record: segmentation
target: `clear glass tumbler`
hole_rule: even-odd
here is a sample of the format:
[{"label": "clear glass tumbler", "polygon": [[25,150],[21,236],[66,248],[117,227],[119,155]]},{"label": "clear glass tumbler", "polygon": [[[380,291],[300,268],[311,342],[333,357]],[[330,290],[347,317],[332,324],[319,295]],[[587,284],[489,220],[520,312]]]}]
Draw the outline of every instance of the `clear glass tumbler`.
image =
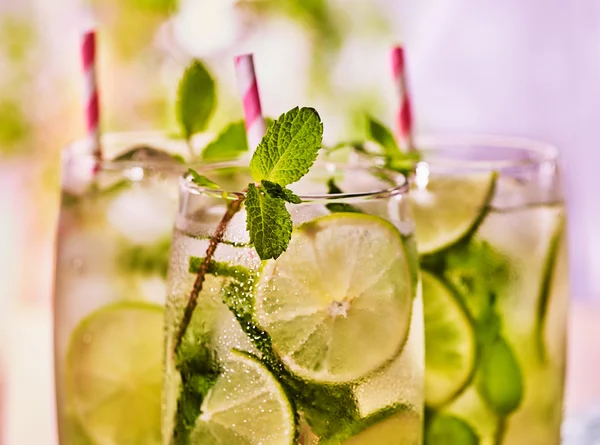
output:
[{"label": "clear glass tumbler", "polygon": [[557,152],[552,146],[528,140],[487,136],[457,136],[453,137],[424,137],[417,141],[424,160],[417,165],[409,200],[415,221],[423,290],[426,354],[425,400],[426,405],[425,440],[430,445],[451,443],[462,444],[559,445],[564,389],[566,320],[569,296],[565,206],[563,200]]},{"label": "clear glass tumbler", "polygon": [[407,182],[402,175],[377,168],[346,167],[329,163],[317,163],[306,177],[289,187],[302,198],[302,203],[288,205],[294,227],[288,249],[275,260],[261,261],[250,242],[246,226],[245,189],[251,181],[249,168],[230,163],[203,167],[199,172],[222,186],[223,191],[199,187],[186,177],[181,180],[179,212],[175,224],[171,254],[165,322],[166,326],[163,428],[163,444],[240,444],[370,444],[417,445],[421,443],[424,357],[422,310],[413,224],[406,207]]},{"label": "clear glass tumbler", "polygon": [[166,294],[166,278],[172,226],[177,207],[177,183],[186,166],[171,155],[185,152],[186,145],[158,133],[107,134],[103,143],[106,160],[96,166],[87,141],[79,141],[64,151],[62,195],[57,243],[54,303],[54,330],[55,372],[60,445],[141,444],[159,444],[161,440],[160,424],[162,367],[163,308]]}]

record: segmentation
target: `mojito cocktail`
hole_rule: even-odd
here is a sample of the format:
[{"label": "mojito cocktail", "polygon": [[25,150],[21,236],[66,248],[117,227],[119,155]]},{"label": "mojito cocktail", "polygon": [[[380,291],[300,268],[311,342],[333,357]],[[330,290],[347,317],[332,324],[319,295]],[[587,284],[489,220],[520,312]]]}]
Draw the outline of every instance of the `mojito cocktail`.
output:
[{"label": "mojito cocktail", "polygon": [[[406,211],[407,183],[402,175],[376,168],[349,168],[319,163],[299,181],[289,186],[302,202],[288,205],[293,228],[287,249],[278,258],[262,261],[257,254],[258,242],[250,244],[252,178],[248,167],[230,164],[203,167],[199,172],[221,186],[220,190],[204,179],[207,186],[197,186],[189,176],[181,180],[180,207],[174,230],[165,321],[166,328],[163,445],[276,445],[281,444],[416,445],[421,444],[424,364],[422,310],[413,224]],[[196,297],[192,317],[185,321],[194,290]],[[275,215],[279,210],[273,206],[265,215]],[[265,191],[261,203],[270,203]]]},{"label": "mojito cocktail", "polygon": [[425,441],[429,445],[453,444],[559,445],[565,368],[565,336],[568,299],[567,257],[565,237],[565,212],[555,150],[543,144],[528,141],[487,137],[424,139],[419,142],[424,162],[417,164],[414,185],[409,197],[416,224],[416,236],[421,264],[425,320],[426,366],[425,402],[426,406]]},{"label": "mojito cocktail", "polygon": [[178,153],[185,145],[157,134],[133,134],[107,135],[103,144],[107,158],[93,173],[95,161],[85,140],[66,149],[63,170],[63,188],[58,236],[54,309],[55,365],[60,445],[148,445],[161,443],[160,424],[162,369],[162,336],[167,267],[172,225],[177,206],[177,182],[185,167],[168,153]]}]

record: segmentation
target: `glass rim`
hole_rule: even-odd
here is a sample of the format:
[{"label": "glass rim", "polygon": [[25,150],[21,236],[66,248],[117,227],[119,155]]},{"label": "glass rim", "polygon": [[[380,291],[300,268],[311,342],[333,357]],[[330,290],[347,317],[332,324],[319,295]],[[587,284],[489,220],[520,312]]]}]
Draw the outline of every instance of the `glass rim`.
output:
[{"label": "glass rim", "polygon": [[[443,169],[456,168],[472,170],[500,171],[508,169],[533,167],[550,162],[559,162],[559,152],[557,147],[549,143],[529,138],[483,133],[425,133],[415,137],[416,145],[424,155],[422,161],[428,164],[434,169],[439,168]],[[529,158],[511,158],[507,156],[502,159],[482,160],[474,159],[455,159],[442,153],[437,158],[434,152],[452,148],[478,148],[482,151],[486,148],[509,149],[517,150],[533,155]]]},{"label": "glass rim", "polygon": [[[352,165],[322,160],[316,160],[315,167],[322,167],[332,173],[342,171],[359,171],[371,173],[383,173],[396,184],[390,187],[362,192],[355,192],[331,194],[297,194],[303,203],[294,205],[313,204],[324,202],[373,200],[390,198],[396,196],[404,196],[409,193],[410,183],[407,175],[375,165]],[[239,191],[223,190],[199,186],[193,183],[191,179],[191,174],[187,173],[179,177],[180,189],[181,193],[197,195],[221,195],[226,199],[234,199],[245,196],[245,191]],[[233,161],[210,163],[205,163],[198,166],[197,172],[203,174],[210,174],[211,171],[234,168],[241,169],[250,169],[247,161]]]},{"label": "glass rim", "polygon": [[[559,150],[552,144],[529,138],[498,135],[489,133],[425,133],[416,135],[415,139],[416,145],[425,155],[423,161],[429,164],[434,168],[457,168],[475,170],[502,170],[510,168],[529,167],[548,162],[557,162],[559,158]],[[115,171],[138,167],[159,170],[185,170],[187,165],[196,166],[203,162],[200,160],[178,166],[159,160],[106,160],[96,161],[92,153],[92,143],[89,138],[83,137],[68,143],[63,150],[64,155],[95,162],[100,170]],[[119,131],[106,133],[101,136],[103,144],[123,143],[130,141],[131,147],[157,141],[179,145],[183,152],[187,150],[187,142],[181,137],[164,130],[135,130],[133,131]],[[481,146],[502,149],[514,149],[533,154],[532,158],[487,160],[467,159],[453,159],[449,156],[431,154],[450,146],[458,147]],[[197,151],[209,141],[208,133],[196,135],[192,141],[192,145]]]},{"label": "glass rim", "polygon": [[[188,167],[188,162],[179,164],[155,159],[120,160],[106,159],[97,160],[92,153],[92,140],[88,137],[83,137],[68,143],[63,150],[63,159],[75,159],[85,162],[94,163],[97,169],[103,171],[118,171],[136,168],[169,171],[185,171]],[[156,148],[161,148],[159,142],[179,145],[185,151],[188,145],[185,139],[165,130],[135,130],[133,131],[124,131],[108,132],[101,135],[102,145],[121,144],[127,144],[130,150],[138,146],[157,144]],[[204,135],[200,134],[192,140],[193,147],[198,148],[198,142]]]}]

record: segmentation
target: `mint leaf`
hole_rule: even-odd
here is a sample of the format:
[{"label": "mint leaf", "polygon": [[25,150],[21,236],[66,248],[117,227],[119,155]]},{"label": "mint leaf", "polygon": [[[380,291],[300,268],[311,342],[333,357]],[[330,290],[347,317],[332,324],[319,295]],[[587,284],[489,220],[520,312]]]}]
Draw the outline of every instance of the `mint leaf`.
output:
[{"label": "mint leaf", "polygon": [[[363,213],[361,209],[346,203],[334,202],[326,205],[326,207],[330,212],[335,213]],[[328,187],[328,194],[343,194],[343,192],[335,183],[333,178],[330,178],[327,183]]]},{"label": "mint leaf", "polygon": [[119,267],[125,274],[136,273],[147,275],[151,275],[156,274],[166,279],[169,260],[170,238],[154,245],[147,246],[145,245],[134,245],[123,249],[117,256],[117,263]]},{"label": "mint leaf", "polygon": [[177,404],[176,423],[173,433],[174,444],[185,445],[189,444],[189,437],[201,412],[200,408],[205,397],[216,381],[221,370],[220,370],[212,341],[212,336],[208,333],[203,325],[204,315],[201,310],[196,310],[193,315],[190,325],[185,334],[176,356],[176,367],[181,377],[181,387]]},{"label": "mint leaf", "polygon": [[252,158],[250,165],[252,177],[257,183],[265,179],[283,186],[296,182],[307,173],[316,159],[318,150],[321,146],[323,134],[323,126],[317,111],[311,108],[301,108],[297,107],[280,116],[267,131],[261,142],[258,146]]},{"label": "mint leaf", "polygon": [[213,181],[206,177],[198,173],[194,170],[190,168],[188,171],[192,178],[192,180],[197,186],[216,190],[220,190],[221,187]]},{"label": "mint leaf", "polygon": [[412,152],[401,152],[394,156],[387,156],[385,167],[390,170],[391,170],[407,175],[413,172],[417,163],[423,158],[420,152],[414,151]]},{"label": "mint leaf", "polygon": [[205,148],[202,153],[202,159],[208,161],[223,161],[237,159],[243,153],[248,151],[248,144],[244,121],[239,121],[230,124],[220,133],[218,137]]},{"label": "mint leaf", "polygon": [[194,60],[191,65],[187,68],[180,82],[177,95],[178,95],[176,108],[178,120],[182,128],[185,138],[189,139],[194,134],[206,129],[210,118],[214,110],[216,100],[215,83],[205,66],[198,60]]},{"label": "mint leaf", "polygon": [[285,206],[285,201],[272,197],[267,193],[259,189],[253,184],[249,184],[245,202],[247,214],[247,229],[250,235],[250,240],[262,260],[275,259],[279,257],[286,249],[289,243],[292,231],[292,224],[291,217]]},{"label": "mint leaf", "polygon": [[265,191],[273,198],[283,199],[284,201],[295,204],[299,204],[303,201],[299,197],[290,190],[276,183],[266,180],[262,180],[261,183]]},{"label": "mint leaf", "polygon": [[512,413],[518,408],[522,401],[524,392],[523,383],[523,377],[515,355],[508,343],[503,337],[498,337],[492,344],[487,346],[482,352],[480,366],[477,388],[479,393],[490,408],[500,416],[504,417]]},{"label": "mint leaf", "polygon": [[[209,264],[207,272],[209,274],[217,276],[233,278],[239,281],[246,281],[251,279],[251,273],[246,267],[235,265],[231,265],[225,262],[218,262],[213,260]],[[189,262],[189,272],[193,274],[197,274],[205,258],[191,256]]]},{"label": "mint leaf", "polygon": [[514,273],[508,265],[510,264],[502,253],[498,251],[487,242],[476,239],[459,243],[443,252],[421,258],[421,267],[445,279],[458,293],[462,298],[473,318],[480,319],[492,303],[491,298],[502,294],[506,288],[506,283],[510,282],[510,276]]},{"label": "mint leaf", "polygon": [[456,445],[479,445],[480,440],[468,423],[461,419],[450,415],[441,414],[435,416],[427,427],[424,444],[429,445],[449,444]]},{"label": "mint leaf", "polygon": [[385,155],[394,157],[402,153],[392,132],[380,122],[376,120],[371,116],[367,116],[367,134],[369,139],[379,144],[382,148]]}]

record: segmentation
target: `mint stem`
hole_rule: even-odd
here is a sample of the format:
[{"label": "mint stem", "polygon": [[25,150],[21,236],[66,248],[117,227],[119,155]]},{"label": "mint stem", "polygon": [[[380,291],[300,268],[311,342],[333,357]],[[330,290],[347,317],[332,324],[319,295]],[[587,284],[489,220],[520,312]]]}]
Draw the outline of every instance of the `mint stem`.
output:
[{"label": "mint stem", "polygon": [[494,437],[494,445],[501,445],[503,441],[506,430],[506,422],[507,418],[505,417],[500,417],[498,420],[497,428]]},{"label": "mint stem", "polygon": [[192,143],[191,138],[188,138],[186,141],[186,145],[187,145],[191,161],[192,160],[196,157],[195,156],[194,149]]},{"label": "mint stem", "polygon": [[189,297],[179,329],[175,338],[174,355],[176,355],[181,344],[184,336],[191,321],[194,311],[196,308],[199,295],[202,290],[206,275],[210,267],[215,252],[218,245],[223,239],[226,230],[229,223],[235,214],[240,210],[245,198],[244,196],[240,196],[227,205],[227,210],[219,224],[214,234],[211,239],[203,261],[199,269],[191,292]]}]

